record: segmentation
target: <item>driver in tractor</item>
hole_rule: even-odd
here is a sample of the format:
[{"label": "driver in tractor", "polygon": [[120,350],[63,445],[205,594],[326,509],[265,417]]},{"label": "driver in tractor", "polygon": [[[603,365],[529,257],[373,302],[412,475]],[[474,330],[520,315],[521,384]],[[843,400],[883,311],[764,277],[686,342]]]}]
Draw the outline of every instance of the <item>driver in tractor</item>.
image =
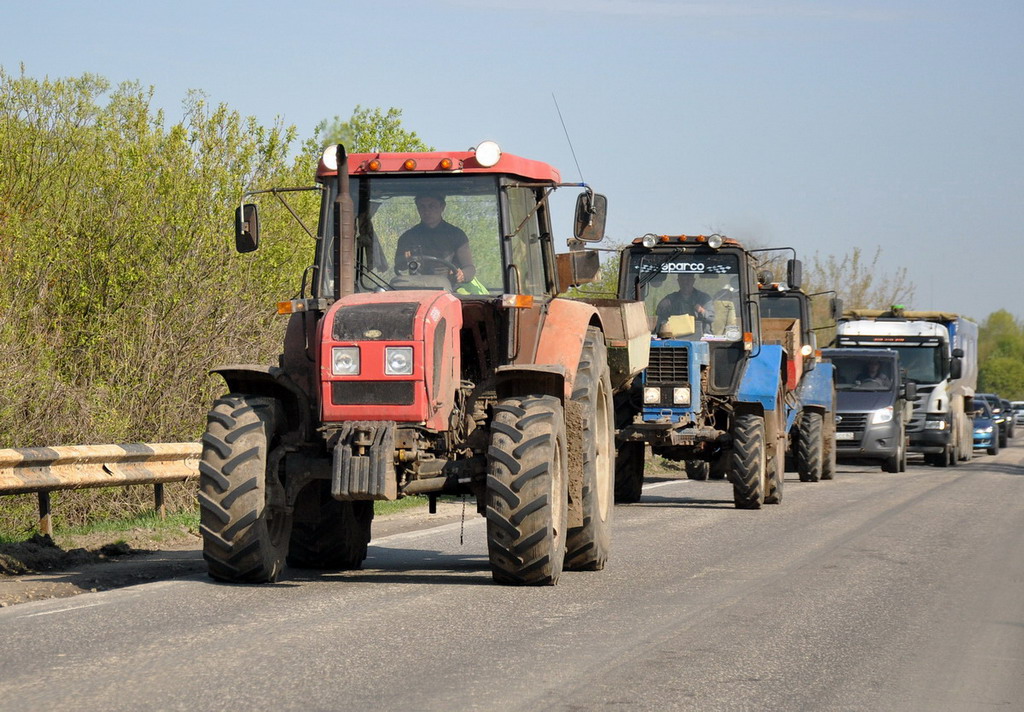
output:
[{"label": "driver in tractor", "polygon": [[673,315],[692,315],[697,322],[709,327],[714,319],[714,309],[711,298],[708,294],[694,287],[695,273],[679,273],[677,277],[678,290],[667,295],[659,302],[656,308],[656,314],[659,330]]},{"label": "driver in tractor", "polygon": [[463,230],[443,220],[443,214],[446,206],[445,197],[439,194],[421,194],[414,199],[421,222],[403,233],[398,239],[395,259],[395,271],[408,272],[413,265],[413,271],[425,274],[447,275],[456,286],[473,281],[476,271],[467,235]]}]

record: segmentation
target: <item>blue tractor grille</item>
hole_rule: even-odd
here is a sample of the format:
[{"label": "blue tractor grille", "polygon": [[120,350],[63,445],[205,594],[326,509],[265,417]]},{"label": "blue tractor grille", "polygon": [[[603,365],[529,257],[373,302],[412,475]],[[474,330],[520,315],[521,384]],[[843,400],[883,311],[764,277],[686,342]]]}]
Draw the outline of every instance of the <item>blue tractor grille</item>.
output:
[{"label": "blue tractor grille", "polygon": [[651,348],[650,353],[649,364],[647,369],[646,382],[653,385],[664,384],[684,385],[689,383],[688,347],[665,347],[663,348]]}]

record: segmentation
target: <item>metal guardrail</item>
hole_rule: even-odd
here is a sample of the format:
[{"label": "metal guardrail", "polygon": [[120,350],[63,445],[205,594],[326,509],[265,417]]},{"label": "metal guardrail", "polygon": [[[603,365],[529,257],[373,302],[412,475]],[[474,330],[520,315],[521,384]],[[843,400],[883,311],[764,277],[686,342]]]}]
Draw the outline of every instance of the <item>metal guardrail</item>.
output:
[{"label": "metal guardrail", "polygon": [[0,449],[0,496],[36,492],[39,500],[39,531],[44,534],[52,534],[50,492],[58,490],[136,485],[153,485],[155,509],[161,517],[165,515],[163,484],[197,478],[202,447],[200,443],[164,443],[155,444],[95,445],[8,449]]}]

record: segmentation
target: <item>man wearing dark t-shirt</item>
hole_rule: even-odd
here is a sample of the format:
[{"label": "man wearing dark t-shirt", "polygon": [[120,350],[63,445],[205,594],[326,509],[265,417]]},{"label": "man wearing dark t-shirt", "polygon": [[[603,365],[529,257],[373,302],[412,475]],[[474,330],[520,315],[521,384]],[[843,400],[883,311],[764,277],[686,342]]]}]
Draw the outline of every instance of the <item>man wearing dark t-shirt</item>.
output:
[{"label": "man wearing dark t-shirt", "polygon": [[[476,273],[467,235],[461,230],[442,219],[446,203],[442,195],[426,194],[416,197],[415,202],[421,222],[403,233],[398,239],[395,260],[395,271],[407,271],[410,262],[420,256],[433,257],[450,262],[457,268],[452,280],[459,284],[471,281]],[[428,260],[421,267],[424,273],[430,274],[445,273],[445,268]]]}]

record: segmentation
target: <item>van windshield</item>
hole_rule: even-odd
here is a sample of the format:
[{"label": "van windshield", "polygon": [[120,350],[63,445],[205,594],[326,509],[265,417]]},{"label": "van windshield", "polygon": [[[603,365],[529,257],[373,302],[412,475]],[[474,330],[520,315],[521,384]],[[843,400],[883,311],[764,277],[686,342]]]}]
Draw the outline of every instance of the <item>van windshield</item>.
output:
[{"label": "van windshield", "polygon": [[831,360],[836,374],[836,386],[838,391],[892,391],[894,381],[893,374],[894,363],[892,359],[882,359],[872,356],[833,356]]}]

